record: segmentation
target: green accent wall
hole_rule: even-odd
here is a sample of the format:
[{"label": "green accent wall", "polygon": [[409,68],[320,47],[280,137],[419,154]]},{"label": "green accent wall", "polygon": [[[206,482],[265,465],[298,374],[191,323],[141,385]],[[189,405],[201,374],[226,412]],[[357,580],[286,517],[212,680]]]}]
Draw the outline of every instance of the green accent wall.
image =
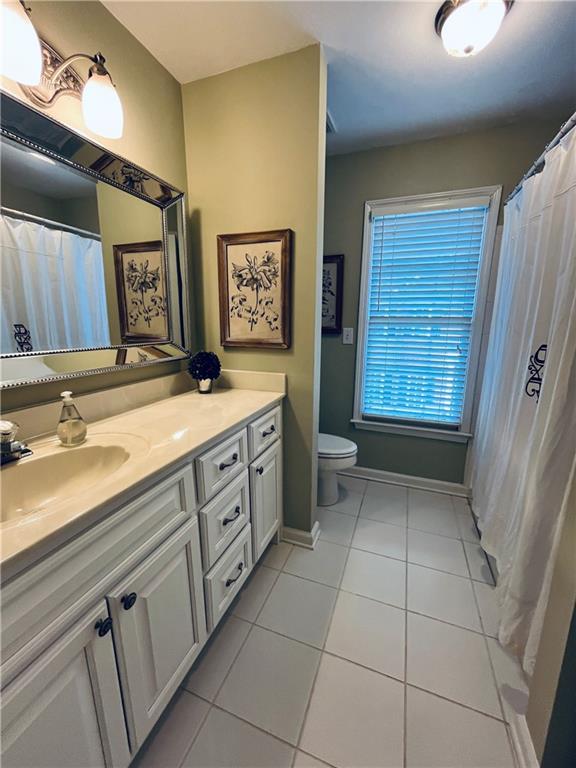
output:
[{"label": "green accent wall", "polygon": [[[559,114],[542,121],[513,124],[485,131],[329,157],[327,161],[326,178],[324,250],[326,254],[345,254],[343,326],[353,326],[357,337],[364,204],[367,200],[438,192],[492,185],[503,185],[503,201],[568,116]],[[356,345],[343,345],[341,337],[323,336],[322,343],[320,430],[349,438],[359,444],[358,466],[454,482],[463,482],[467,448],[467,444],[358,430],[350,422],[353,410]]]},{"label": "green accent wall", "polygon": [[[316,45],[182,86],[183,94],[193,272],[204,301],[198,306],[198,328],[203,331],[202,346],[219,354],[225,368],[287,373],[288,394],[284,409],[285,525],[310,531],[316,502],[317,434],[318,424],[320,315],[319,291],[321,272],[325,149],[326,69],[320,45]],[[295,232],[292,271],[292,347],[287,350],[227,349],[220,346],[219,302],[217,264],[217,234],[276,230],[289,227]]]},{"label": "green accent wall", "polygon": [[[47,114],[181,189],[186,191],[186,180],[181,86],[163,66],[99,2],[37,2],[32,4],[32,18],[38,33],[64,56],[81,51],[91,54],[102,50],[121,97],[125,115],[124,136],[118,140],[110,140],[90,135],[83,125],[80,100],[62,97]],[[179,371],[183,364],[176,362],[141,369],[82,377],[72,381],[69,386],[78,394],[122,385]],[[6,411],[56,399],[63,388],[61,381],[6,390],[1,393],[2,409]],[[26,101],[17,83],[0,77],[0,86],[22,101]],[[77,68],[84,76],[86,72],[81,62]]]}]

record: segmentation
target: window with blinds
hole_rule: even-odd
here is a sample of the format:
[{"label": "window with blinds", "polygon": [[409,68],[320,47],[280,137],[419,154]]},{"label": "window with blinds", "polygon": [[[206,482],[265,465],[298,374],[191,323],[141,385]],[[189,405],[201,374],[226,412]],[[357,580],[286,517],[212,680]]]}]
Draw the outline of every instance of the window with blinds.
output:
[{"label": "window with blinds", "polygon": [[372,207],[369,222],[369,248],[364,249],[369,261],[363,283],[366,296],[363,318],[363,348],[361,380],[360,418],[456,430],[461,428],[464,420],[475,318],[477,313],[478,291],[491,197],[468,195],[462,199],[452,198],[432,205],[427,201],[398,205],[380,205]]}]

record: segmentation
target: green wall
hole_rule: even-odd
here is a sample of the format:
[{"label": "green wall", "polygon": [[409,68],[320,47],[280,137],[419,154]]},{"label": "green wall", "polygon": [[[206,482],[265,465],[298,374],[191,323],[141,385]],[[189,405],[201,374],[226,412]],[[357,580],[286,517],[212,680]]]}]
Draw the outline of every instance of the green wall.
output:
[{"label": "green wall", "polygon": [[[186,181],[181,86],[164,68],[99,2],[33,2],[32,18],[38,32],[64,56],[80,51],[91,53],[101,50],[106,59],[122,100],[125,118],[123,139],[111,140],[91,136],[83,126],[80,101],[70,98],[60,98],[49,115],[156,175],[182,190],[186,190]],[[108,388],[181,370],[181,363],[170,363],[155,367],[74,379],[72,389],[78,393]],[[17,388],[2,392],[2,407],[5,411],[55,399],[62,388],[62,382]],[[0,77],[1,87],[25,102],[17,83]],[[85,73],[80,63],[79,72]]]},{"label": "green wall", "polygon": [[[316,499],[316,449],[318,416],[319,336],[319,291],[321,267],[325,140],[326,70],[320,45],[315,46],[184,85],[183,97],[194,279],[200,284],[203,303],[199,306],[198,327],[204,331],[203,346],[218,353],[225,368],[282,372],[287,374],[288,396],[284,412],[285,481],[285,521],[288,526],[310,531]],[[288,350],[222,349],[220,342],[216,235],[276,229],[291,228],[295,233],[293,269],[292,347]]]},{"label": "green wall", "polygon": [[[331,157],[327,160],[326,181],[324,250],[326,254],[345,254],[343,326],[353,326],[357,333],[364,204],[366,200],[437,192],[491,185],[503,185],[503,201],[528,168],[555,134],[565,115],[557,115],[545,121],[510,125],[491,130]],[[463,482],[467,444],[357,430],[350,424],[353,408],[356,345],[342,345],[341,337],[323,336],[322,350],[320,430],[355,440],[359,447],[358,466],[455,482]]]}]

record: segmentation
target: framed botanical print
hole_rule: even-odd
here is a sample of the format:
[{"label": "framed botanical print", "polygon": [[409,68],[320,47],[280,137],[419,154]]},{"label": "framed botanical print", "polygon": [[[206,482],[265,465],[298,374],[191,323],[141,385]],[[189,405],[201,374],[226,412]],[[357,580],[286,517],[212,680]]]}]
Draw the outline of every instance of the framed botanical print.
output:
[{"label": "framed botanical print", "polygon": [[169,326],[166,269],[162,240],[113,245],[118,299],[121,343],[135,343],[143,341],[169,341]]},{"label": "framed botanical print", "polygon": [[293,232],[289,229],[254,233],[222,235],[217,237],[218,247],[219,289],[221,345],[234,347],[289,348],[291,341],[290,331],[291,309],[291,259]]},{"label": "framed botanical print", "polygon": [[324,256],[322,279],[322,334],[342,334],[343,281],[344,256],[340,255]]}]

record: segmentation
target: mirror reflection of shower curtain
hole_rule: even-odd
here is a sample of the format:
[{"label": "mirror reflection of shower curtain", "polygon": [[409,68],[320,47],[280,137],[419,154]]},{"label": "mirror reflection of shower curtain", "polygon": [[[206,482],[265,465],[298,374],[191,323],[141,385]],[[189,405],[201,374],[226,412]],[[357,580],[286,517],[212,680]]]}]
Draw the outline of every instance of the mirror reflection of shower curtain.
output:
[{"label": "mirror reflection of shower curtain", "polygon": [[474,441],[471,448],[470,471],[474,511],[478,515],[484,549],[496,559],[499,575],[497,595],[500,606],[499,641],[515,651],[528,675],[533,672],[557,549],[567,510],[569,491],[576,469],[576,128],[547,154],[544,170],[526,181],[520,193],[507,204],[492,323]]},{"label": "mirror reflection of shower curtain", "polygon": [[[110,340],[102,251],[101,244],[98,240],[49,227],[33,222],[2,215],[0,219],[1,333],[0,352],[4,354],[22,351],[15,336],[15,325],[23,326],[30,333],[30,343],[34,351],[109,346]],[[20,343],[26,334],[20,328]]]}]

